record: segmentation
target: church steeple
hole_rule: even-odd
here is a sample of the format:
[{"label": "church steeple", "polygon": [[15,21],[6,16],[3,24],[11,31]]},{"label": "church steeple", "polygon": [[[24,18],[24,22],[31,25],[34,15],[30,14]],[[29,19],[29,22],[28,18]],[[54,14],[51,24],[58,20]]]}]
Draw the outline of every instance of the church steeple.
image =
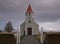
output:
[{"label": "church steeple", "polygon": [[25,14],[25,20],[23,24],[21,26],[21,31],[20,29],[21,33],[21,37],[23,35],[34,35],[39,34],[39,27],[37,23],[35,23],[33,15],[34,15],[31,5],[29,3],[27,10]]},{"label": "church steeple", "polygon": [[13,30],[13,27],[11,22],[10,21],[6,24],[5,29],[5,31],[10,32]]},{"label": "church steeple", "polygon": [[27,9],[26,13],[33,13],[31,5],[29,4],[28,8]]}]

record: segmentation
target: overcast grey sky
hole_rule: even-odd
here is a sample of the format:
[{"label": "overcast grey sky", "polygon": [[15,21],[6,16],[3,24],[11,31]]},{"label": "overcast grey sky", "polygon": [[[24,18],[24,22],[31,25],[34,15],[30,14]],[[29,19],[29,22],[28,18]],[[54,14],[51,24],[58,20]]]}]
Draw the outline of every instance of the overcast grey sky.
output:
[{"label": "overcast grey sky", "polygon": [[30,0],[30,2],[27,0],[0,0],[0,28],[1,30],[5,28],[4,27],[9,20],[11,20],[12,23],[14,28],[20,27],[19,26],[23,21],[24,23],[25,13],[27,8],[29,4],[30,3],[32,7],[34,14],[35,21],[39,24],[39,27],[43,26],[44,27],[44,31],[53,31],[51,30],[56,31],[60,31],[60,0]]}]

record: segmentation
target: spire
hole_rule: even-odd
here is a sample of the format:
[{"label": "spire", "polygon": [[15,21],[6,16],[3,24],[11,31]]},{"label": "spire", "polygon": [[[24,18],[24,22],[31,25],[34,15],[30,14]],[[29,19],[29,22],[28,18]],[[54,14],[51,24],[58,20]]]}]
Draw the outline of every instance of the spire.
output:
[{"label": "spire", "polygon": [[7,24],[7,25],[11,25],[12,24],[10,20],[9,20]]},{"label": "spire", "polygon": [[11,22],[10,21],[6,24],[5,29],[5,31],[10,32],[13,30],[13,27]]},{"label": "spire", "polygon": [[27,9],[26,13],[33,13],[32,9],[30,3]]}]

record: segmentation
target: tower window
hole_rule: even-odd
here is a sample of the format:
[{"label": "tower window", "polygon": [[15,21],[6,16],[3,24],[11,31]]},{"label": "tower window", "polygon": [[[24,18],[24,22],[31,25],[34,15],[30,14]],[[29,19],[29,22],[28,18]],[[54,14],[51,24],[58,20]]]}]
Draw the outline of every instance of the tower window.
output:
[{"label": "tower window", "polygon": [[29,17],[30,15],[32,13],[29,13]]},{"label": "tower window", "polygon": [[30,23],[31,23],[30,19],[29,22]]}]

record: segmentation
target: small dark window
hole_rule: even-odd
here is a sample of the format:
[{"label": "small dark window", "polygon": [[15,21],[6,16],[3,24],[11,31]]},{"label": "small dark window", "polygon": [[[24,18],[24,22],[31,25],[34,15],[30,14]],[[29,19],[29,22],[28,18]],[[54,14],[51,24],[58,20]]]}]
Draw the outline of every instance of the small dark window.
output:
[{"label": "small dark window", "polygon": [[30,19],[29,22],[30,23],[31,23]]},{"label": "small dark window", "polygon": [[32,13],[29,13],[29,17],[30,15]]}]

